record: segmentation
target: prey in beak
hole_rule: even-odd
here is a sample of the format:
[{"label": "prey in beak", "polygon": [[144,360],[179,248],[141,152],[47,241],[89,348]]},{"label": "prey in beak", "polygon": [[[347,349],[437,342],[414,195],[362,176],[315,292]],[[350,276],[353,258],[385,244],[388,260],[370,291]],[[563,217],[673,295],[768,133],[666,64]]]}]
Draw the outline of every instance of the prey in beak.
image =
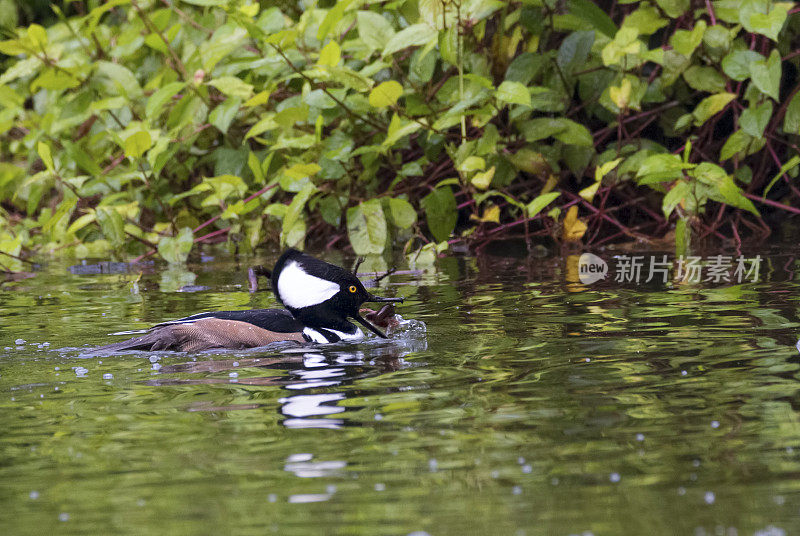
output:
[{"label": "prey in beak", "polygon": [[[394,305],[386,305],[377,312],[367,309],[366,315],[377,324],[383,327],[388,327],[391,323],[391,319],[394,315]],[[359,311],[351,316],[363,326],[378,336],[385,339],[388,338],[385,333],[362,317]],[[380,297],[370,294],[366,302],[387,303],[403,303],[403,297],[393,298]]]}]

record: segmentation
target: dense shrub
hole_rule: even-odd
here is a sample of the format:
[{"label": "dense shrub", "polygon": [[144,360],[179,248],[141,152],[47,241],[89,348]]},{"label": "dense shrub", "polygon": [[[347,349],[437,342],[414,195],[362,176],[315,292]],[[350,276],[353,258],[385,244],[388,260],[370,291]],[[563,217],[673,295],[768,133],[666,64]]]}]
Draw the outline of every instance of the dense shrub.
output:
[{"label": "dense shrub", "polygon": [[512,233],[588,243],[663,235],[675,226],[682,245],[691,232],[738,240],[766,231],[758,209],[797,213],[800,193],[794,184],[800,161],[800,97],[797,73],[799,17],[793,3],[768,0],[662,0],[591,2],[587,0],[398,0],[373,4],[362,0],[275,2],[245,0],[86,0],[53,7],[56,22],[17,28],[0,46],[4,71],[0,76],[0,266],[17,271],[30,254],[137,257],[157,250],[169,262],[181,262],[197,242],[224,240],[243,252],[270,240],[301,247],[305,242],[352,247],[358,254],[381,253],[394,244],[431,253],[458,239],[476,244]]}]

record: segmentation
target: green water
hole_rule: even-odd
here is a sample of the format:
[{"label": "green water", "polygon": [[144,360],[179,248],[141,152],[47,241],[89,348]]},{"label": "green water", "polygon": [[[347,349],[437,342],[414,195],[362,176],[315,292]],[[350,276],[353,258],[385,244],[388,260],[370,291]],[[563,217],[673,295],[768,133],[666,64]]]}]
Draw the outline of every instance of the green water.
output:
[{"label": "green water", "polygon": [[143,273],[73,274],[66,265],[50,265],[30,279],[0,286],[0,526],[3,534],[230,534],[629,535],[660,534],[781,535],[800,534],[800,419],[798,415],[800,264],[785,251],[766,255],[760,283],[634,284],[608,280],[585,286],[571,282],[566,259],[485,256],[441,258],[435,271],[391,276],[380,284],[380,294],[407,296],[398,313],[427,324],[427,336],[412,330],[388,342],[319,348],[305,354],[258,350],[187,355],[165,353],[83,357],[80,348],[120,340],[108,333],[138,328],[201,311],[275,306],[270,292],[248,293],[245,266],[274,261],[274,257],[235,262],[213,258],[189,267],[198,278],[148,267]]}]

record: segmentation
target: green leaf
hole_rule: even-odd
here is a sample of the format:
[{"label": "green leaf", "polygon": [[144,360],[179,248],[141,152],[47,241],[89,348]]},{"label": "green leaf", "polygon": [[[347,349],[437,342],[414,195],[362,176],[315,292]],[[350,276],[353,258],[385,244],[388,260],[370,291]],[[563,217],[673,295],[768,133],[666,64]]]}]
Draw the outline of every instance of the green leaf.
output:
[{"label": "green leaf", "polygon": [[677,18],[689,9],[690,1],[688,0],[656,0],[656,2],[661,9],[671,18]]},{"label": "green leaf", "polygon": [[741,130],[736,130],[728,139],[723,146],[720,153],[720,160],[722,161],[726,160],[743,151],[752,143],[752,137]]},{"label": "green leaf", "polygon": [[789,9],[793,4],[792,2],[772,2],[768,0],[743,0],[740,5],[739,10],[739,20],[747,31],[764,35],[777,42],[779,34],[786,20]]},{"label": "green leaf", "polygon": [[450,188],[445,186],[437,188],[422,199],[421,204],[425,212],[429,230],[438,243],[447,240],[453,231],[456,224],[458,215],[457,206],[454,194]]},{"label": "green leaf", "polygon": [[722,60],[721,64],[725,74],[734,80],[739,81],[743,81],[750,77],[750,65],[756,62],[763,61],[764,57],[757,52],[747,49],[739,49],[729,52]]},{"label": "green leaf", "polygon": [[760,217],[759,213],[751,201],[743,195],[742,191],[735,183],[733,179],[730,175],[726,175],[722,182],[718,187],[719,191],[722,195],[728,205],[738,208],[746,210],[754,214],[755,216]]},{"label": "green leaf", "polygon": [[485,168],[486,163],[484,158],[476,156],[470,156],[466,158],[460,163],[458,167],[459,171],[463,172],[467,172],[486,169]]},{"label": "green leaf", "polygon": [[393,35],[388,41],[382,53],[384,57],[409,47],[424,45],[438,38],[438,32],[426,24],[422,23],[418,23],[407,27]]},{"label": "green leaf", "polygon": [[796,135],[800,134],[800,92],[797,91],[787,107],[784,119],[783,128],[784,132],[788,134]]},{"label": "green leaf", "polygon": [[326,69],[328,77],[336,82],[341,84],[346,87],[353,89],[360,92],[365,92],[370,90],[372,86],[372,81],[363,75],[348,68],[337,66],[328,66]]},{"label": "green leaf", "polygon": [[700,102],[692,113],[694,120],[694,124],[697,126],[704,124],[707,120],[721,111],[734,99],[736,98],[736,94],[732,93],[720,93],[707,97]]},{"label": "green leaf", "polygon": [[380,199],[371,199],[347,210],[347,228],[350,241],[356,254],[361,255],[383,253],[387,238],[387,227],[382,205]]},{"label": "green leaf", "polygon": [[39,155],[46,167],[48,171],[53,172],[55,171],[55,167],[50,147],[46,142],[39,141],[37,145],[37,151]]},{"label": "green leaf", "polygon": [[186,85],[184,82],[172,82],[160,88],[149,97],[147,103],[145,111],[146,118],[150,121],[156,120],[164,105],[171,100],[173,96],[180,92]]},{"label": "green leaf", "polygon": [[748,108],[744,110],[739,120],[740,125],[743,131],[752,136],[757,138],[761,137],[772,115],[773,107],[772,102],[766,101],[756,106],[752,105]]},{"label": "green leaf", "polygon": [[438,41],[440,56],[446,62],[452,65],[458,65],[458,26],[454,25],[439,33]]},{"label": "green leaf", "polygon": [[382,50],[386,45],[394,34],[394,31],[390,22],[384,17],[378,13],[370,11],[359,11],[357,14],[357,26],[360,38],[365,44],[373,49]]},{"label": "green leaf", "polygon": [[337,0],[334,4],[332,8],[328,10],[317,32],[317,40],[321,41],[324,40],[332,28],[336,26],[342,18],[346,9],[352,2],[352,0]]},{"label": "green leaf", "polygon": [[677,205],[684,201],[684,200],[690,193],[690,189],[688,184],[686,181],[680,180],[667,192],[662,201],[662,209],[666,217],[668,218]]},{"label": "green leaf", "polygon": [[222,103],[216,106],[209,115],[209,122],[222,132],[223,134],[227,133],[229,127],[238,112],[241,105],[241,99],[237,97],[232,97],[227,99]]},{"label": "green leaf", "polygon": [[794,155],[789,161],[782,165],[778,173],[774,176],[765,189],[762,195],[765,199],[768,193],[776,182],[788,171],[796,167],[800,164],[800,156]]},{"label": "green leaf", "polygon": [[750,62],[749,66],[751,78],[756,87],[765,94],[771,97],[776,101],[779,101],[779,93],[782,70],[781,61],[781,56],[777,49],[773,49],[768,59],[765,61]]},{"label": "green leaf", "polygon": [[281,243],[292,247],[301,246],[304,241],[302,234],[304,234],[306,228],[303,216],[303,211],[311,195],[316,192],[316,186],[311,183],[307,183],[294,197],[289,205],[285,215],[283,219],[281,237]]},{"label": "green leaf", "polygon": [[239,78],[232,76],[225,76],[208,81],[207,84],[216,88],[222,93],[230,97],[238,97],[242,99],[249,99],[253,93],[253,86],[244,82]]},{"label": "green leaf", "polygon": [[276,122],[273,114],[268,114],[257,122],[257,123],[250,128],[245,137],[245,140],[259,135],[266,131],[275,129],[279,127],[278,123]]},{"label": "green leaf", "polygon": [[617,32],[617,28],[610,16],[594,2],[590,0],[570,0],[569,5],[569,13],[587,22],[593,26],[608,37],[613,38]]},{"label": "green leaf", "polygon": [[152,140],[149,132],[145,130],[141,130],[136,132],[124,140],[123,147],[126,156],[133,158],[137,158],[143,155],[152,145]]},{"label": "green leaf", "polygon": [[526,208],[528,217],[533,218],[557,198],[560,196],[560,192],[548,192],[550,193],[545,193],[538,196],[529,203]]},{"label": "green leaf", "polygon": [[574,69],[584,65],[595,40],[595,35],[594,31],[574,31],[565,38],[559,48],[556,61],[564,73],[571,73]]},{"label": "green leaf", "polygon": [[691,55],[701,42],[707,26],[704,20],[698,20],[695,24],[694,28],[690,31],[684,30],[678,30],[670,37],[670,43],[675,51],[687,57]]},{"label": "green leaf", "polygon": [[120,213],[113,207],[102,206],[97,208],[95,212],[97,221],[106,239],[115,247],[121,246],[125,242],[124,222]]},{"label": "green leaf", "polygon": [[[621,28],[621,30],[634,29],[638,35],[651,35],[668,24],[667,20],[661,17],[657,9],[647,5],[643,5],[627,16],[626,16]],[[617,34],[615,41],[619,36]]]},{"label": "green leaf", "polygon": [[37,24],[33,24],[28,27],[27,35],[36,51],[43,51],[48,42],[48,37],[45,29],[41,26]]},{"label": "green leaf", "polygon": [[683,76],[687,83],[694,89],[711,93],[719,93],[725,90],[726,81],[724,76],[717,71],[714,67],[706,66],[693,65],[684,72]]},{"label": "green leaf", "polygon": [[369,104],[374,107],[378,108],[390,106],[394,105],[403,93],[403,87],[399,82],[392,80],[383,82],[372,89],[369,95]]},{"label": "green leaf", "polygon": [[403,198],[391,198],[389,201],[390,214],[393,222],[398,228],[406,229],[412,226],[417,220],[417,213],[411,204]]},{"label": "green leaf", "polygon": [[523,136],[526,140],[532,142],[547,138],[551,136],[564,143],[574,145],[589,147],[593,146],[593,139],[591,134],[586,127],[566,118],[549,118],[543,117],[526,121],[520,125],[520,129]]},{"label": "green leaf", "polygon": [[78,144],[63,140],[62,142],[65,148],[67,155],[81,168],[92,176],[98,176],[102,175],[102,170],[92,157],[83,150]]},{"label": "green leaf", "polygon": [[384,147],[393,145],[402,138],[415,132],[421,128],[420,124],[414,121],[404,122],[396,113],[390,122],[386,138],[382,144]]},{"label": "green leaf", "polygon": [[682,161],[679,155],[667,153],[659,153],[645,158],[638,167],[636,175],[637,179],[648,178],[654,178],[663,181],[670,180],[681,177],[684,169],[689,169],[695,166],[692,164],[688,164]]},{"label": "green leaf", "polygon": [[170,264],[181,264],[185,263],[192,248],[194,241],[192,229],[188,227],[183,227],[175,237],[163,237],[159,240],[157,248],[160,256]]},{"label": "green leaf", "polygon": [[488,189],[493,179],[496,169],[495,165],[491,167],[485,171],[478,172],[472,177],[471,182],[475,187],[479,189],[484,190]]},{"label": "green leaf", "polygon": [[531,98],[530,93],[526,87],[519,82],[509,81],[503,81],[498,88],[495,95],[498,100],[511,104],[518,104],[530,107],[531,105]]},{"label": "green leaf", "polygon": [[333,67],[337,65],[341,59],[341,47],[334,41],[330,41],[321,49],[317,65]]}]

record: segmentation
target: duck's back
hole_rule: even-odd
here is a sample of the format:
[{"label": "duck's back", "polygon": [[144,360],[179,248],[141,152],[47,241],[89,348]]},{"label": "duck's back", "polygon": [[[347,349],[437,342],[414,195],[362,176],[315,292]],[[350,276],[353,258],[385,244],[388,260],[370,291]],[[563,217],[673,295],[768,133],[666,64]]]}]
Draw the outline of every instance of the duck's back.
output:
[{"label": "duck's back", "polygon": [[258,309],[256,310],[207,312],[156,325],[143,335],[128,340],[97,348],[95,352],[113,352],[131,350],[148,350],[199,351],[216,348],[242,349],[263,346],[274,342],[293,341],[303,343],[307,341],[302,332],[304,326],[293,317],[289,311],[277,309]]}]

